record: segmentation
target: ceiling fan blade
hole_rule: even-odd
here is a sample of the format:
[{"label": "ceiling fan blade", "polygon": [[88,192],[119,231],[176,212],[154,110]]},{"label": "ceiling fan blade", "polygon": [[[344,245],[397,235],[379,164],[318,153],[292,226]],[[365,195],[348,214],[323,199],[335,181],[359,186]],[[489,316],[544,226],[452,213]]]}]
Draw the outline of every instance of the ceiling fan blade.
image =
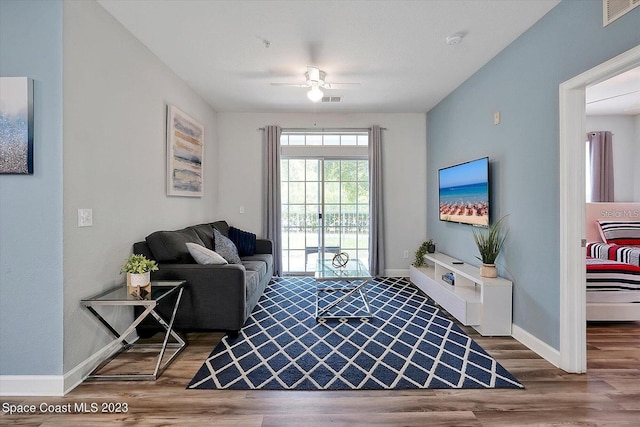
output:
[{"label": "ceiling fan blade", "polygon": [[270,85],[275,86],[295,87],[309,87],[305,84],[301,84],[283,83],[270,83]]},{"label": "ceiling fan blade", "polygon": [[352,87],[359,87],[361,83],[325,83],[326,84],[322,88],[329,89],[334,89]]}]

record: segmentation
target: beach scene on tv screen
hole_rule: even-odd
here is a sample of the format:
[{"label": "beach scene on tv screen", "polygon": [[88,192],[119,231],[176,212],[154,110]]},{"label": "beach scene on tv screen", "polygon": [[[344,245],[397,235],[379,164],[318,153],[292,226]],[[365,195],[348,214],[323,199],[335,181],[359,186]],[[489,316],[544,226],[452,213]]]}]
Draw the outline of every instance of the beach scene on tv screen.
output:
[{"label": "beach scene on tv screen", "polygon": [[439,212],[440,220],[464,223],[481,226],[489,226],[489,211],[487,165],[487,158],[440,170],[439,177]]}]

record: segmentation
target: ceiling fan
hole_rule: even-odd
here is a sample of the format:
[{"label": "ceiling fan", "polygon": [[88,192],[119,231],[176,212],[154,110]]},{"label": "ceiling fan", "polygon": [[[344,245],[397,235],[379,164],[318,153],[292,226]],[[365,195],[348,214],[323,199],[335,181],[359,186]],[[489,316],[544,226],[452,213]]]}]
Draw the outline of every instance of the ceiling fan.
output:
[{"label": "ceiling fan", "polygon": [[328,83],[326,80],[326,73],[318,68],[311,66],[307,66],[307,70],[305,74],[306,80],[305,84],[285,83],[271,83],[272,86],[306,87],[310,89],[307,93],[307,97],[313,102],[317,102],[321,100],[324,95],[323,89],[334,89],[334,86],[359,86],[359,83]]}]

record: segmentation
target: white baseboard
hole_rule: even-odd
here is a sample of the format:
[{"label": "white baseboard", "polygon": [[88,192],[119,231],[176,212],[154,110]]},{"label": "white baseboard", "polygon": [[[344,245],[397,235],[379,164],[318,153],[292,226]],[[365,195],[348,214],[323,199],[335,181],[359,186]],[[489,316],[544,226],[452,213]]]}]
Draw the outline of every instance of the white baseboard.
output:
[{"label": "white baseboard", "polygon": [[388,269],[386,270],[385,271],[385,277],[409,277],[409,269]]},{"label": "white baseboard", "polygon": [[521,343],[558,368],[560,365],[560,352],[547,344],[528,332],[514,324],[512,324],[512,336]]},{"label": "white baseboard", "polygon": [[107,345],[86,359],[64,375],[65,394],[71,391],[85,380],[94,369],[104,360],[112,355],[120,349],[120,344],[111,342]]},{"label": "white baseboard", "polygon": [[103,360],[119,349],[119,345],[111,343],[106,346],[79,364],[70,371],[63,375],[0,375],[0,396],[63,396],[71,391],[86,379],[93,369]]},{"label": "white baseboard", "polygon": [[64,383],[64,376],[60,375],[0,375],[0,396],[64,396],[65,392]]}]

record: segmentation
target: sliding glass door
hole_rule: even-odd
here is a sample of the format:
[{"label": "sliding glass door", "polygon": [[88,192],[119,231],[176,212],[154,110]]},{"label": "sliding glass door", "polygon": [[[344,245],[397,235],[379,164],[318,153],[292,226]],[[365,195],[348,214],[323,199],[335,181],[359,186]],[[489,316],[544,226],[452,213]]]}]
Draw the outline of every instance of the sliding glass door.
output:
[{"label": "sliding glass door", "polygon": [[321,241],[321,176],[321,167],[322,161],[317,159],[281,159],[282,223],[283,270],[284,274],[307,272],[306,265],[309,255],[317,251]]},{"label": "sliding glass door", "polygon": [[326,253],[333,254],[339,252],[347,252],[351,258],[361,259],[365,265],[368,265],[369,217],[369,193],[368,160],[325,160],[323,190],[324,195],[323,214],[324,248]]},{"label": "sliding glass door", "polygon": [[[347,252],[351,258],[358,258],[368,265],[369,213],[369,190],[368,159],[360,157],[340,157],[340,150],[333,148],[323,154],[334,154],[330,156],[287,157],[283,155],[281,160],[283,273],[291,275],[308,274],[315,272],[318,259],[329,258],[338,252]],[[313,150],[318,155],[321,151]]]}]

